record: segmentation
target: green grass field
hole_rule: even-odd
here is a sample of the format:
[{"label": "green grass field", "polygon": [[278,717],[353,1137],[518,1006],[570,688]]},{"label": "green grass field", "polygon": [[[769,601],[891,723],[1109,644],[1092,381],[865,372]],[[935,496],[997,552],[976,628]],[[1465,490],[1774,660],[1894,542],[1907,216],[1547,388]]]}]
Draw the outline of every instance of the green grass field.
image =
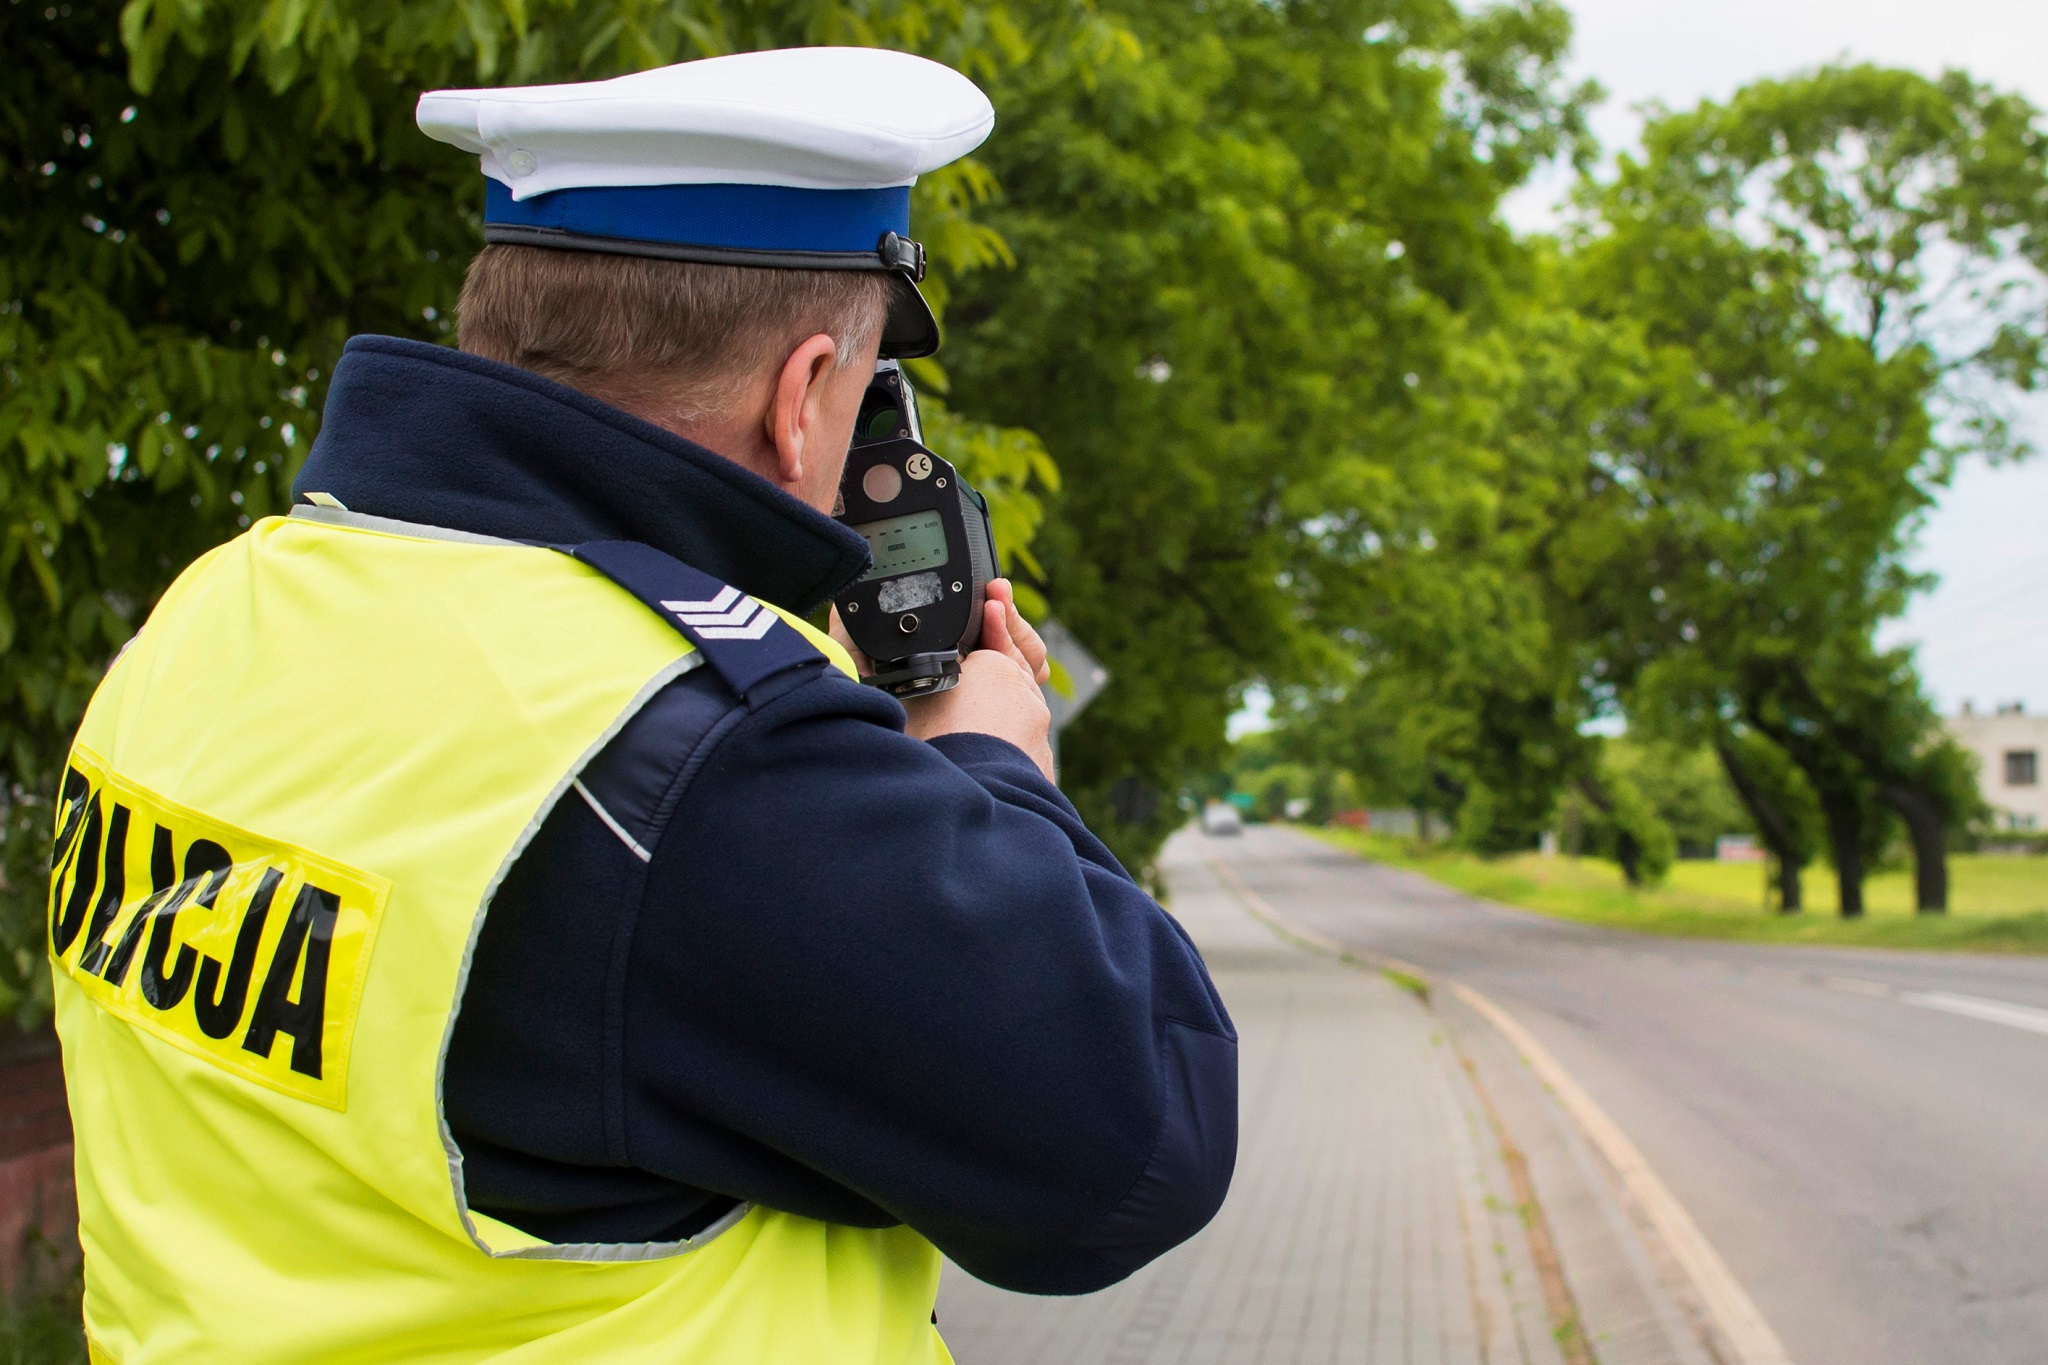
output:
[{"label": "green grass field", "polygon": [[1627,888],[1616,865],[1600,860],[1528,853],[1491,860],[1440,845],[1338,828],[1309,828],[1306,832],[1369,859],[1417,871],[1475,896],[1562,918],[1609,927],[1676,936],[1852,946],[2048,954],[2048,858],[1954,855],[1950,861],[1952,912],[1938,916],[1913,913],[1911,871],[1883,872],[1866,882],[1867,914],[1859,921],[1843,921],[1837,915],[1832,872],[1810,868],[1803,881],[1807,910],[1789,916],[1763,910],[1763,865],[1680,861],[1662,886],[1641,891]]}]

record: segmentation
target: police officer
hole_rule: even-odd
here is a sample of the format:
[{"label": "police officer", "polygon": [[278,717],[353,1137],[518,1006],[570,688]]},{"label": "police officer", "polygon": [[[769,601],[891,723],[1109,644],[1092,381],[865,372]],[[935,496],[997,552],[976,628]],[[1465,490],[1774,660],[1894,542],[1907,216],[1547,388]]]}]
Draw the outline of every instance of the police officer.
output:
[{"label": "police officer", "polygon": [[866,544],[827,515],[875,358],[936,349],[908,220],[909,183],[978,145],[994,121],[982,93],[947,68],[894,52],[810,48],[701,61],[593,84],[426,95],[421,127],[482,158],[488,240],[464,287],[457,350],[379,336],[350,342],[292,510],[203,557],[176,582],[100,688],[83,723],[59,805],[50,918],[58,1016],[77,1137],[88,1334],[97,1361],[939,1362],[949,1359],[932,1323],[941,1252],[994,1285],[1056,1295],[1103,1288],[1194,1233],[1219,1206],[1235,1159],[1235,1037],[1193,946],[1085,827],[1050,779],[1041,645],[1000,583],[958,689],[908,708],[856,679],[849,654],[802,619],[865,569]]}]

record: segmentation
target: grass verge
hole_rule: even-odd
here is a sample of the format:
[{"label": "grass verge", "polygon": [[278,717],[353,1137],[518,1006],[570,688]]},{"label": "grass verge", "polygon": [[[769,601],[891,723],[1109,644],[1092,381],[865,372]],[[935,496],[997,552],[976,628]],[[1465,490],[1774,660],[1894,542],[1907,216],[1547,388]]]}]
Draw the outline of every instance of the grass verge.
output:
[{"label": "grass verge", "polygon": [[1431,1005],[1431,986],[1429,982],[1410,973],[1391,967],[1382,967],[1382,974],[1391,983],[1415,996],[1424,1005]]},{"label": "grass verge", "polygon": [[1787,916],[1761,909],[1763,873],[1759,865],[1680,862],[1662,887],[1629,889],[1616,866],[1598,859],[1522,854],[1492,860],[1446,846],[1340,828],[1306,828],[1305,832],[1370,860],[1418,872],[1477,897],[1587,924],[1680,937],[1910,949],[2048,954],[2048,859],[1959,855],[1951,857],[1952,912],[1943,916],[1913,914],[1909,875],[1895,872],[1872,878],[1865,893],[1870,910],[1861,920],[1844,920],[1835,914],[1832,883],[1824,868],[1809,876],[1805,888],[1811,909]]}]

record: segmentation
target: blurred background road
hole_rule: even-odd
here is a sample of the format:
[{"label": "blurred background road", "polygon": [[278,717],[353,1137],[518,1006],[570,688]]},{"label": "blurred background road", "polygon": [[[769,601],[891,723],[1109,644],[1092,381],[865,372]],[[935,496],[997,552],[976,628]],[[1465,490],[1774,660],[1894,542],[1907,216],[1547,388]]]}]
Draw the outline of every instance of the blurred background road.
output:
[{"label": "blurred background road", "polygon": [[1254,826],[1240,838],[1205,841],[1254,891],[1297,922],[1348,944],[1396,956],[1479,989],[1519,1018],[1618,1122],[1688,1208],[1802,1365],[2036,1365],[2048,1358],[2048,960],[1700,943],[1606,932],[1486,905],[1415,875],[1369,864],[1292,831]]},{"label": "blurred background road", "polygon": [[1800,1365],[2040,1365],[2048,1351],[2048,961],[1699,943],[1601,931],[1491,906],[1410,874],[1367,863],[1291,830],[1256,825],[1229,839],[1182,833],[1167,847],[1174,908],[1202,944],[1245,1037],[1244,1143],[1232,1199],[1208,1232],[1114,1291],[1085,1300],[1034,1300],[993,1291],[949,1270],[940,1321],[962,1363],[1558,1360],[1523,1236],[1488,1217],[1512,1206],[1494,1142],[1444,1034],[1474,1055],[1532,1169],[1602,1365],[1706,1359],[1674,1322],[1654,1285],[1610,1293],[1620,1258],[1596,1246],[1606,1193],[1570,1185],[1571,1162],[1543,1157],[1542,1117],[1498,1062],[1488,1074],[1482,1026],[1456,1018],[1442,988],[1428,1009],[1380,976],[1301,951],[1256,922],[1211,867],[1220,862],[1257,898],[1304,929],[1474,987],[1519,1019],[1618,1123],[1688,1209]]}]

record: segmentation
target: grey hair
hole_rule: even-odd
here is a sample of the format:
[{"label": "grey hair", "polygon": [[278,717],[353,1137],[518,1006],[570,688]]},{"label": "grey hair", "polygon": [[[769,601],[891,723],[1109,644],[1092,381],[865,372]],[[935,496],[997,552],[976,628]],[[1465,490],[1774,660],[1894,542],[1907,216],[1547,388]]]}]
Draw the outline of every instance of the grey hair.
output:
[{"label": "grey hair", "polygon": [[470,265],[458,306],[458,344],[467,352],[524,368],[614,401],[633,397],[632,407],[658,406],[664,417],[687,422],[730,411],[753,380],[811,335],[829,334],[838,346],[838,366],[849,365],[875,346],[890,304],[891,278],[882,272],[801,270],[698,263],[508,244],[487,245]]}]

